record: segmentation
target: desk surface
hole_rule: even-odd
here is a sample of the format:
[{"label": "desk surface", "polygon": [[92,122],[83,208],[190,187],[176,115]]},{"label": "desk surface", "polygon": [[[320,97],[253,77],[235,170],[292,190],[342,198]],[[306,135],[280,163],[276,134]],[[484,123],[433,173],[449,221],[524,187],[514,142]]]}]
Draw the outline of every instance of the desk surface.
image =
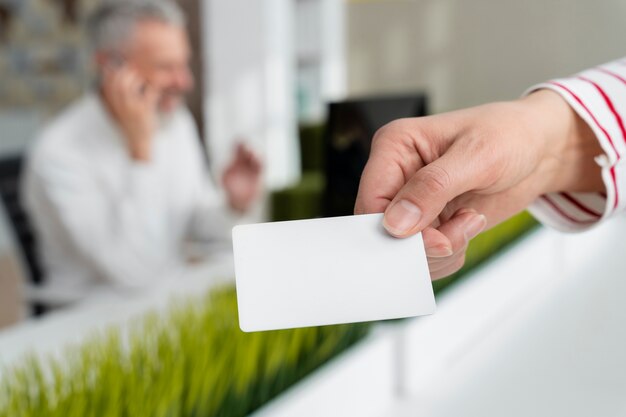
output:
[{"label": "desk surface", "polygon": [[166,278],[157,286],[146,289],[143,293],[133,295],[110,292],[104,292],[85,300],[77,305],[53,312],[41,318],[33,318],[0,332],[0,372],[4,365],[9,365],[18,361],[27,353],[33,353],[37,355],[62,354],[67,346],[79,343],[87,337],[112,326],[123,328],[135,319],[148,312],[167,308],[173,298],[203,294],[213,286],[233,282],[234,274],[232,254],[221,254],[203,263],[191,266],[179,276]]}]

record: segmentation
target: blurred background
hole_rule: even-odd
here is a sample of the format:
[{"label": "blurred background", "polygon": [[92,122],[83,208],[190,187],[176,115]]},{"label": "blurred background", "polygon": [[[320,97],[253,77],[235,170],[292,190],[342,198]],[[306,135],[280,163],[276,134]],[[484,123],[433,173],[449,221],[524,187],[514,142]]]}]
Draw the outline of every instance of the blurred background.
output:
[{"label": "blurred background", "polygon": [[[248,135],[257,142],[294,142],[276,157],[284,167],[268,174],[273,189],[294,183],[299,174],[299,164],[288,159],[297,159],[297,126],[324,123],[327,103],[352,97],[427,91],[431,110],[435,113],[495,100],[513,99],[534,83],[573,72],[622,55],[624,1],[610,0],[597,4],[580,0],[521,3],[512,1],[339,1],[325,0],[271,1],[258,4],[183,0],[195,55],[193,69],[199,82],[189,104],[205,132],[204,139],[213,152],[217,170],[225,140],[234,134]],[[83,22],[99,0],[1,0],[0,104],[4,152],[24,148],[38,127],[81,94],[94,82]],[[277,132],[270,136],[269,125]]]},{"label": "blurred background", "polygon": [[[495,306],[476,315],[474,324],[457,321],[479,296],[506,304],[507,296],[495,294],[495,276],[510,275],[501,288],[511,288],[524,271],[533,276],[526,289],[508,294],[515,299],[540,285],[543,277],[577,272],[562,263],[575,260],[583,271],[593,242],[612,241],[599,232],[573,253],[560,237],[542,229],[525,213],[473,242],[465,269],[435,286],[443,305],[439,322],[352,325],[243,336],[237,327],[229,256],[194,267],[186,284],[170,283],[138,295],[96,297],[61,311],[46,312],[35,295],[46,274],[37,263],[36,231],[24,231],[24,215],[18,201],[21,162],[40,130],[64,109],[95,86],[95,69],[86,35],[85,20],[102,0],[0,0],[0,171],[3,200],[0,211],[0,329],[0,362],[7,370],[0,374],[13,387],[0,393],[0,416],[21,415],[27,403],[34,415],[85,415],[99,404],[109,403],[111,415],[161,415],[247,415],[274,399],[263,415],[519,415],[489,398],[462,396],[463,389],[440,386],[437,396],[406,374],[439,375],[467,342],[474,347],[502,312]],[[392,119],[437,113],[497,100],[514,99],[535,83],[566,75],[624,56],[626,1],[553,0],[549,1],[479,0],[180,0],[194,54],[190,65],[197,83],[187,98],[213,178],[220,178],[232,158],[235,144],[243,138],[262,160],[264,194],[253,220],[286,220],[351,214],[358,183],[374,131]],[[615,359],[626,338],[607,323],[605,335],[618,336],[608,354],[603,343],[545,373],[557,385],[577,363],[581,379],[594,380],[605,395],[603,414],[587,385],[566,385],[552,397],[528,389],[542,376],[541,371],[525,375],[515,384],[523,365],[496,380],[483,376],[489,360],[480,355],[461,365],[459,380],[481,374],[487,390],[509,385],[512,390],[499,393],[501,400],[522,401],[512,393],[516,386],[541,408],[519,408],[534,415],[626,415],[626,403],[615,402],[612,393],[626,387],[623,379],[610,372],[625,364]],[[553,346],[573,346],[586,335],[584,326],[561,336],[559,323],[549,332],[535,315],[543,308],[547,315],[577,316],[537,302],[534,308],[524,304],[529,321],[519,320],[520,329],[484,348],[504,363],[539,363],[527,352],[521,354],[528,362],[510,353],[523,331],[547,338],[544,345],[534,345],[533,352],[552,364]],[[111,378],[113,388],[107,393],[87,381],[88,363],[98,370],[93,378]],[[457,397],[469,412],[459,414],[438,397],[443,392]],[[441,334],[441,327],[476,330],[462,340]],[[432,341],[402,362],[411,339]],[[622,310],[610,310],[595,318],[605,323],[625,316]],[[199,303],[183,301],[172,307],[171,297],[184,300],[199,292],[210,294]],[[141,367],[145,389],[128,390]],[[588,393],[565,407],[567,393]],[[279,395],[300,380],[299,394]],[[593,367],[595,358],[607,354],[602,370]],[[63,387],[46,397],[41,386]],[[111,364],[127,362],[131,354],[135,365],[117,368]],[[130,340],[129,354],[115,342]],[[378,363],[362,373],[359,363]],[[82,359],[67,366],[67,357],[79,355]],[[562,279],[563,286],[580,281]],[[546,249],[530,255],[532,247]]]}]

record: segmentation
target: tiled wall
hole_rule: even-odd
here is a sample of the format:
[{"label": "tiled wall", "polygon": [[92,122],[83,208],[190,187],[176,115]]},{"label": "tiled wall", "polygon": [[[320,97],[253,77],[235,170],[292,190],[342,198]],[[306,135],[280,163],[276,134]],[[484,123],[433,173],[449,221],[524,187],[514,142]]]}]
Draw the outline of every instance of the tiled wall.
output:
[{"label": "tiled wall", "polygon": [[80,22],[91,9],[97,0],[0,0],[0,112],[13,111],[22,109],[46,115],[53,114],[80,94],[89,85],[91,78],[91,65],[87,55],[84,33]]}]

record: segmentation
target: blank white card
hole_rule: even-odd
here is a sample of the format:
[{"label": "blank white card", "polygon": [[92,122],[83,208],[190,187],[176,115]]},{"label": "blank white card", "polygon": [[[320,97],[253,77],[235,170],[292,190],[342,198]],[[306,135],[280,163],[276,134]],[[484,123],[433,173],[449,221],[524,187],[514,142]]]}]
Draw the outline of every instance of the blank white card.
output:
[{"label": "blank white card", "polygon": [[405,239],[393,238],[382,228],[382,214],[364,215],[244,225],[236,226],[233,231],[235,270],[240,328],[247,332],[401,318],[434,313],[435,301],[421,234]]}]

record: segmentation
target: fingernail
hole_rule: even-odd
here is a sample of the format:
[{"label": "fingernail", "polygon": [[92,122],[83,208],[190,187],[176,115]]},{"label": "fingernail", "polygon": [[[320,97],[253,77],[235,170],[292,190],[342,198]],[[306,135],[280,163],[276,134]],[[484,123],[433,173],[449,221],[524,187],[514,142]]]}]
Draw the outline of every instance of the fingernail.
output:
[{"label": "fingernail", "polygon": [[468,223],[465,228],[464,234],[467,242],[477,236],[479,233],[483,231],[487,223],[485,215],[479,215],[472,218]]},{"label": "fingernail", "polygon": [[406,234],[406,233],[417,225],[421,218],[421,210],[414,204],[406,200],[401,200],[390,208],[385,215],[383,223],[384,227],[392,234],[397,236]]}]

